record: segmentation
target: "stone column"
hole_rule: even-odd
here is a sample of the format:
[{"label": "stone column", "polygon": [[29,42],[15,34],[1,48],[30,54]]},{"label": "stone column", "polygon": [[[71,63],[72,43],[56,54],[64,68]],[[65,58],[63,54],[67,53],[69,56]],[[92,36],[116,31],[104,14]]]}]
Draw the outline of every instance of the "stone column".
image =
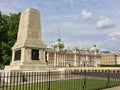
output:
[{"label": "stone column", "polygon": [[77,57],[75,52],[74,57],[74,66],[76,66],[76,58],[77,60],[76,56]]},{"label": "stone column", "polygon": [[57,60],[57,56],[55,51],[54,56],[54,66],[56,66]]}]

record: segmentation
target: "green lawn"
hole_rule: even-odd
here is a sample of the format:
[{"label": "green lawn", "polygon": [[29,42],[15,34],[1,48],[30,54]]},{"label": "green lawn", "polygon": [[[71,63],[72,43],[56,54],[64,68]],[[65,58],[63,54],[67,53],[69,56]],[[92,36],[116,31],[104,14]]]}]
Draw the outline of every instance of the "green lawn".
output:
[{"label": "green lawn", "polygon": [[[107,81],[105,80],[91,79],[87,79],[85,83],[83,78],[82,80],[70,80],[58,81],[50,82],[50,84],[48,83],[31,84],[30,86],[29,84],[18,86],[14,86],[10,88],[10,87],[2,89],[4,88],[1,88],[0,90],[97,90],[101,88],[103,88],[107,86]],[[114,86],[118,85],[119,82],[114,81],[110,81],[109,84],[109,88],[110,86]]]}]

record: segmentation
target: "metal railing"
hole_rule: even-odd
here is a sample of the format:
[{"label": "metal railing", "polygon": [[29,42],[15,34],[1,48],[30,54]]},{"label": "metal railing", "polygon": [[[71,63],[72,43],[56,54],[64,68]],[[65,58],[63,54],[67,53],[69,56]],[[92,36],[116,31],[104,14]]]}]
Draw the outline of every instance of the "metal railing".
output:
[{"label": "metal railing", "polygon": [[114,70],[112,71],[110,70],[94,71],[90,70],[92,71],[87,70],[89,71],[84,70],[74,69],[74,70],[56,71],[16,71],[4,72],[0,72],[0,90],[100,90],[102,89],[111,87],[115,86],[120,85],[120,71],[118,70]]}]

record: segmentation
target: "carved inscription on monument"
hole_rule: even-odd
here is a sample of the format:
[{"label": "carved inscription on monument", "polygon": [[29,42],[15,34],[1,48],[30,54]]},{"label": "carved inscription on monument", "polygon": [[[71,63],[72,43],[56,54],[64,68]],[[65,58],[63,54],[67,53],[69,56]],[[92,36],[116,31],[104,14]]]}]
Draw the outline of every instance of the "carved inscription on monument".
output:
[{"label": "carved inscription on monument", "polygon": [[32,49],[31,58],[33,60],[39,60],[39,50],[35,49]]},{"label": "carved inscription on monument", "polygon": [[16,52],[15,50],[15,55],[14,60],[17,61],[15,60],[20,60],[21,58],[21,50],[17,50]]}]

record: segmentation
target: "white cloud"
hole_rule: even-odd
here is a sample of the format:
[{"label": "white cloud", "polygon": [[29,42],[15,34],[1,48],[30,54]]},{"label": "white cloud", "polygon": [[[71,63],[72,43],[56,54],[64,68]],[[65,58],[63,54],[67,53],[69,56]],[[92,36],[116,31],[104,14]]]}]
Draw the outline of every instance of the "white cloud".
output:
[{"label": "white cloud", "polygon": [[[93,26],[95,25],[89,25],[73,22],[53,22],[55,23],[50,23],[50,24],[46,26],[48,27],[43,27],[44,32],[45,36],[44,34],[45,42],[49,45],[51,45],[58,37],[58,29],[60,26],[61,32],[61,39],[64,41],[66,49],[67,47],[74,48],[72,47],[86,48],[90,49],[92,45],[96,44],[100,50],[119,50],[120,41],[119,40],[120,36],[119,27],[116,27],[109,30],[104,30],[106,31],[101,32],[101,30],[95,30],[97,29]],[[96,35],[92,37],[91,36],[91,35]]]},{"label": "white cloud", "polygon": [[120,43],[120,39],[119,41],[120,36],[120,32],[113,32],[109,33],[107,38],[105,39],[107,40],[102,41],[103,44],[101,46],[102,49],[110,51],[119,51],[120,49],[119,47]]},{"label": "white cloud", "polygon": [[91,18],[93,14],[91,13],[93,12],[90,12],[85,9],[86,10],[82,10],[81,12],[81,16],[83,19],[87,19]]},{"label": "white cloud", "polygon": [[109,36],[110,40],[119,41],[120,41],[119,37],[120,39],[120,32],[113,32],[115,33],[110,33]]},{"label": "white cloud", "polygon": [[100,50],[103,48],[99,47],[102,45],[102,42],[98,42],[90,41],[79,41],[77,42],[65,42],[65,46],[68,47],[72,48],[77,47],[81,49],[86,49],[84,48],[88,49],[92,49],[91,48],[95,43]]},{"label": "white cloud", "polygon": [[96,24],[97,28],[103,29],[104,28],[109,28],[114,27],[113,21],[110,19],[106,17],[102,16],[101,15],[100,19]]}]

